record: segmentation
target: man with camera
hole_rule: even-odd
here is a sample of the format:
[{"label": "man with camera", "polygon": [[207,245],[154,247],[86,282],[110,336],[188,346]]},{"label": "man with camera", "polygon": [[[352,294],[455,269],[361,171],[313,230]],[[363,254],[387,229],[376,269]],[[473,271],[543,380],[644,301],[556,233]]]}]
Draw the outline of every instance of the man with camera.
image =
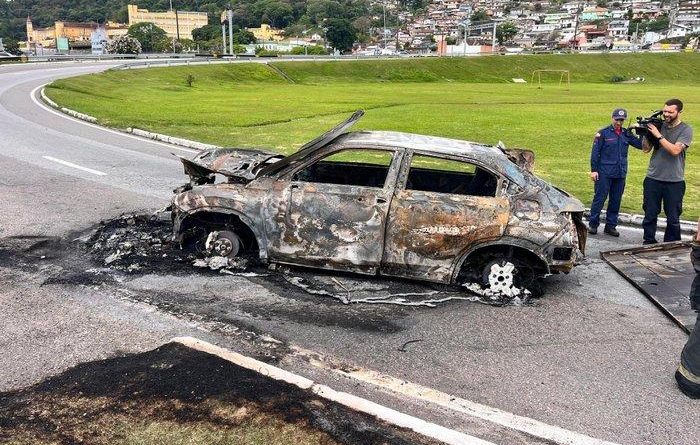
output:
[{"label": "man with camera", "polygon": [[629,144],[641,150],[643,144],[639,138],[623,127],[627,114],[626,110],[619,108],[613,111],[611,125],[600,130],[595,136],[591,154],[591,171],[590,176],[594,183],[594,196],[591,208],[589,222],[589,234],[596,234],[600,221],[600,213],[607,198],[608,204],[606,215],[605,233],[614,236],[620,236],[616,229],[621,201],[624,190],[627,171],[627,156]]},{"label": "man with camera", "polygon": [[643,200],[644,218],[642,223],[644,230],[644,244],[652,244],[656,243],[657,218],[663,206],[667,221],[664,237],[664,242],[680,240],[680,216],[682,212],[682,202],[685,191],[684,171],[685,167],[686,152],[692,141],[692,128],[681,121],[681,115],[683,108],[683,103],[678,99],[669,99],[663,107],[663,122],[660,127],[651,122],[646,123],[647,131],[643,138],[643,149],[645,153],[652,152],[646,177],[643,184]]},{"label": "man with camera", "polygon": [[[696,399],[700,399],[700,312],[695,325],[685,346],[682,351],[680,364],[675,376],[679,387],[683,393],[692,398]],[[691,308],[696,311],[700,311],[700,218],[698,221],[698,231],[692,245],[691,256],[691,260],[695,270],[696,275],[692,284],[689,297],[691,304]]]}]

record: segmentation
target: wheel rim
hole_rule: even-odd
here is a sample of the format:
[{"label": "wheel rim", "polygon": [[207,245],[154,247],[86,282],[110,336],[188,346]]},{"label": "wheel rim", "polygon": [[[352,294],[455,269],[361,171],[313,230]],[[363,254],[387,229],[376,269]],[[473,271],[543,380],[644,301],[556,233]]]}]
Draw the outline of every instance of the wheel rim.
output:
[{"label": "wheel rim", "polygon": [[218,231],[211,245],[211,251],[219,256],[232,258],[238,255],[241,250],[241,240],[236,233],[229,231]]},{"label": "wheel rim", "polygon": [[514,264],[508,261],[503,261],[492,264],[488,272],[488,282],[489,286],[493,291],[502,293],[513,288],[516,270],[516,268]]}]

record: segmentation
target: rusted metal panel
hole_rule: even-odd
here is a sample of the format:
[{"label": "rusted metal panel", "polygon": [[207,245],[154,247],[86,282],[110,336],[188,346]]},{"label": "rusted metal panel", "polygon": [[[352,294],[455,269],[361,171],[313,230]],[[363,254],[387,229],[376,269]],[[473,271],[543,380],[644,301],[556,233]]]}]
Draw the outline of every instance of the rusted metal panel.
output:
[{"label": "rusted metal panel", "polygon": [[402,190],[396,194],[392,203],[387,231],[383,261],[383,271],[388,275],[396,275],[408,277],[421,277],[432,281],[449,282],[452,276],[455,260],[473,244],[487,240],[496,239],[503,235],[510,212],[510,205],[507,199],[501,198],[452,195],[411,190]]},{"label": "rusted metal panel", "polygon": [[691,242],[677,242],[663,243],[612,251],[601,252],[601,257],[626,279],[646,296],[685,331],[689,333],[694,327],[697,315],[691,307],[689,297],[692,282],[696,274],[690,259]]}]

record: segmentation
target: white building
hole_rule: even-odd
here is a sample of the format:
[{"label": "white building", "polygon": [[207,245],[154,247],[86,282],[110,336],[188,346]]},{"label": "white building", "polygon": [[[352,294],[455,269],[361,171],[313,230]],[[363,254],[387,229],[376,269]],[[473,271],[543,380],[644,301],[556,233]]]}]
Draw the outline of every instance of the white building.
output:
[{"label": "white building", "polygon": [[612,37],[617,40],[623,39],[627,39],[629,27],[629,20],[612,20],[608,25],[607,32],[608,36]]}]

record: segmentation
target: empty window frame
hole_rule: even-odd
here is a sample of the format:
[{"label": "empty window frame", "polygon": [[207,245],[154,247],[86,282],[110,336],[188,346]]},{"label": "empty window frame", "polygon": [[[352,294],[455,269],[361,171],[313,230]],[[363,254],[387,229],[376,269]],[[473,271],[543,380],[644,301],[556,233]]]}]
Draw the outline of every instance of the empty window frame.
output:
[{"label": "empty window frame", "polygon": [[415,154],[412,158],[406,185],[406,189],[420,191],[473,196],[495,196],[498,183],[498,178],[490,172],[476,165],[466,162],[431,156]]},{"label": "empty window frame", "polygon": [[347,149],[333,153],[316,161],[310,165],[295,173],[292,179],[296,181],[357,186],[383,188],[385,184],[389,169],[395,152],[391,151],[369,149]]}]

